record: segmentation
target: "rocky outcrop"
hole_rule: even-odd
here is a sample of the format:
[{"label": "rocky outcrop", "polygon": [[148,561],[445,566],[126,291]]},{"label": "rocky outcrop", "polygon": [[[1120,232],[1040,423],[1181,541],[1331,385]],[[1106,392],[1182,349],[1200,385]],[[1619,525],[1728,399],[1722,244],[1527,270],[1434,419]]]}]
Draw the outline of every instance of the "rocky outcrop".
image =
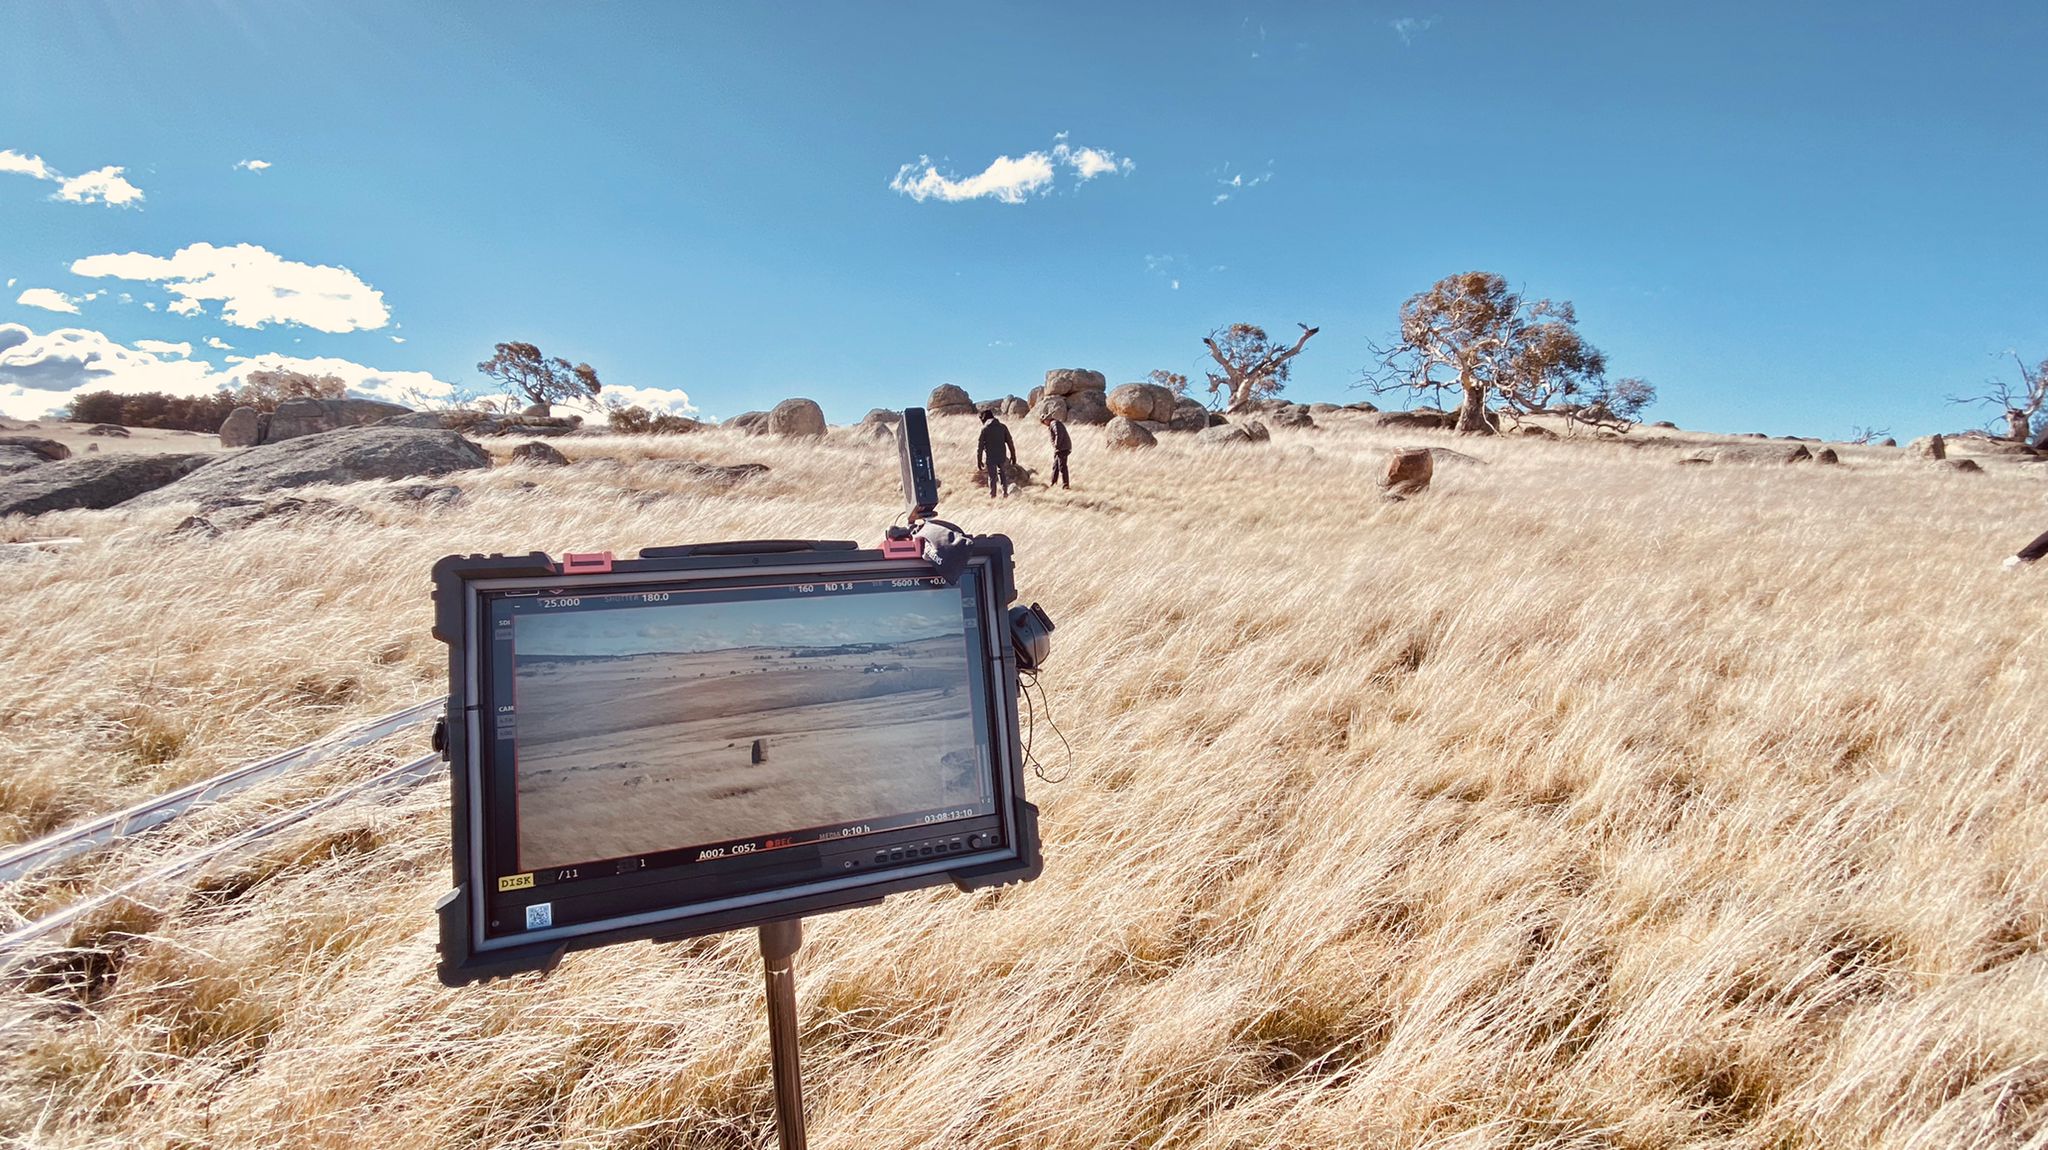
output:
[{"label": "rocky outcrop", "polygon": [[1112,416],[1103,392],[1083,390],[1059,397],[1065,400],[1068,421],[1075,424],[1096,425],[1107,423]]},{"label": "rocky outcrop", "polygon": [[1942,435],[1936,434],[1910,440],[1906,447],[1907,452],[1917,458],[1939,461],[1946,458],[1946,441]]},{"label": "rocky outcrop", "polygon": [[1108,408],[1116,416],[1135,421],[1171,422],[1179,397],[1167,387],[1148,383],[1126,383],[1107,393],[1105,401]]},{"label": "rocky outcrop", "polygon": [[1170,430],[1177,431],[1199,431],[1209,426],[1209,412],[1199,401],[1182,396],[1177,398],[1174,409],[1167,422]]},{"label": "rocky outcrop", "polygon": [[1433,479],[1434,457],[1429,449],[1406,448],[1396,451],[1389,458],[1379,486],[1386,495],[1393,498],[1404,498],[1425,491]]},{"label": "rocky outcrop", "polygon": [[1000,403],[998,414],[1006,418],[1022,418],[1028,415],[1032,405],[1023,398],[1012,395],[1004,398]]},{"label": "rocky outcrop", "polygon": [[1831,448],[1824,448],[1813,454],[1814,462],[1821,465],[1839,465],[1840,461],[1837,451]]},{"label": "rocky outcrop", "polygon": [[45,457],[27,448],[9,445],[0,445],[0,474],[8,474],[43,465],[49,462]]},{"label": "rocky outcrop", "polygon": [[370,426],[422,429],[445,429],[473,436],[490,436],[511,435],[538,437],[552,437],[570,434],[581,426],[581,416],[549,417],[519,415],[511,416],[463,409],[443,411],[413,412],[380,420]]},{"label": "rocky outcrop", "polygon": [[559,451],[547,443],[535,441],[521,444],[514,448],[511,454],[512,461],[544,466],[567,466],[571,461]]},{"label": "rocky outcrop", "polygon": [[1231,446],[1246,445],[1257,442],[1244,426],[1232,424],[1220,424],[1203,429],[1195,435],[1195,443],[1213,446]]},{"label": "rocky outcrop", "polygon": [[791,398],[778,403],[768,415],[768,429],[771,434],[785,438],[811,438],[823,436],[827,430],[824,415],[818,403],[806,398]]},{"label": "rocky outcrop", "polygon": [[84,433],[89,436],[121,438],[129,438],[133,435],[127,427],[115,424],[96,424],[86,429]]},{"label": "rocky outcrop", "polygon": [[218,461],[134,501],[136,506],[154,506],[186,500],[205,502],[315,484],[341,484],[373,479],[396,479],[433,476],[490,467],[489,455],[478,445],[451,431],[384,427],[368,427],[339,430],[256,447],[225,457],[204,457]]},{"label": "rocky outcrop", "polygon": [[748,411],[735,416],[726,421],[724,426],[754,435],[768,434],[769,426],[769,413],[760,411]]},{"label": "rocky outcrop", "polygon": [[1935,466],[1940,469],[1956,473],[1972,474],[1983,473],[1983,468],[1976,461],[1968,459],[1942,459],[1933,462]]},{"label": "rocky outcrop", "polygon": [[1381,412],[1369,414],[1363,426],[1393,429],[1445,429],[1455,426],[1455,414],[1428,409],[1419,409],[1410,411]]},{"label": "rocky outcrop", "polygon": [[932,390],[926,404],[927,413],[934,416],[949,415],[972,415],[977,412],[974,403],[964,388],[951,384],[942,384]]},{"label": "rocky outcrop", "polygon": [[16,435],[0,435],[0,448],[16,448],[30,453],[43,461],[59,461],[69,458],[71,454],[70,449],[59,441],[39,437]]},{"label": "rocky outcrop", "polygon": [[902,415],[900,411],[892,409],[877,408],[871,410],[859,422],[864,425],[870,425],[879,424],[892,426],[900,422]]},{"label": "rocky outcrop", "polygon": [[1140,423],[1119,415],[1111,418],[1106,425],[1106,443],[1113,450],[1126,450],[1146,448],[1156,446],[1157,441],[1153,433]]},{"label": "rocky outcrop", "polygon": [[1270,432],[1264,423],[1256,419],[1244,419],[1237,424],[1250,438],[1254,442],[1267,442],[1270,438]]},{"label": "rocky outcrop", "polygon": [[1103,373],[1084,369],[1055,369],[1047,372],[1043,386],[1045,394],[1051,396],[1069,396],[1086,392],[1103,393],[1108,388]]},{"label": "rocky outcrop", "polygon": [[1297,429],[1313,429],[1317,426],[1308,407],[1297,404],[1274,405],[1265,413],[1275,426]]},{"label": "rocky outcrop", "polygon": [[1764,445],[1722,445],[1693,453],[1687,459],[1722,464],[1779,465],[1811,461],[1813,452],[1803,443]]},{"label": "rocky outcrop", "polygon": [[[391,418],[416,414],[404,406],[366,399],[321,400],[317,399],[295,399],[279,403],[274,411],[266,414],[240,407],[231,412],[221,429],[223,446],[246,446],[269,443],[351,427],[364,426]],[[252,442],[239,442],[247,438],[248,418],[245,412],[257,416],[257,438]]]},{"label": "rocky outcrop", "polygon": [[242,406],[232,410],[219,429],[218,434],[221,446],[228,448],[239,448],[262,444],[268,425],[268,416],[249,406]]},{"label": "rocky outcrop", "polygon": [[222,457],[208,453],[148,454],[111,454],[49,463],[0,478],[0,514],[37,514],[61,510],[110,508],[172,484]]}]

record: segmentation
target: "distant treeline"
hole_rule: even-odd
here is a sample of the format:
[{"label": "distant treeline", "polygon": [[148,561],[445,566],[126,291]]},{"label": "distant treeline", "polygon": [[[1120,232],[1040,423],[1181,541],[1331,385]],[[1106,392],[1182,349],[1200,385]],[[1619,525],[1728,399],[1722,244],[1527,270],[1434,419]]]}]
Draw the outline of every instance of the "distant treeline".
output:
[{"label": "distant treeline", "polygon": [[75,397],[62,417],[76,422],[216,433],[234,408],[246,405],[260,411],[274,411],[280,402],[297,399],[341,399],[347,394],[344,381],[333,375],[315,376],[301,372],[259,369],[248,372],[240,390],[219,389],[211,395],[180,396],[159,392],[123,394],[106,391],[85,393]]}]

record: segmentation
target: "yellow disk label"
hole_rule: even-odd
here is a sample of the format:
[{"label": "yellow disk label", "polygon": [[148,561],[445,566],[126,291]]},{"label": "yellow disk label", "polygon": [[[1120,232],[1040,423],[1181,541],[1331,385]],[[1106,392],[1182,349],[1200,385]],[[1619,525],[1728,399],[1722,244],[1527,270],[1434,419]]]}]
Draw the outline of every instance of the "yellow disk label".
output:
[{"label": "yellow disk label", "polygon": [[516,875],[502,876],[498,881],[498,889],[503,892],[534,887],[534,878],[531,872]]}]

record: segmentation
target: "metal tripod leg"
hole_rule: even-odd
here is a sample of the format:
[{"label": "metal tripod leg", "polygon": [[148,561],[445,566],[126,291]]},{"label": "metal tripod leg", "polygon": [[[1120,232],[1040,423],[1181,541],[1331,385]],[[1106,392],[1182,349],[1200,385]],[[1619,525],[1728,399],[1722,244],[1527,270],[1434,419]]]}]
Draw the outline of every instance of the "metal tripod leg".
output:
[{"label": "metal tripod leg", "polygon": [[759,940],[764,964],[779,1150],[806,1150],[807,1143],[802,1096],[801,1072],[794,982],[793,957],[801,945],[801,920],[791,919],[759,926]]}]

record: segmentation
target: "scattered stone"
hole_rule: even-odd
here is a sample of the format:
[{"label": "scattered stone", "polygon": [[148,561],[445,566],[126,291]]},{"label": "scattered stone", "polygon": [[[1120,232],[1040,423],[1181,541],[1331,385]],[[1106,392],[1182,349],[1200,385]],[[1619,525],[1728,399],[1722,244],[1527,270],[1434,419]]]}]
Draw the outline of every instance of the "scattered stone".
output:
[{"label": "scattered stone", "polygon": [[1434,455],[1429,449],[1408,448],[1395,451],[1389,458],[1385,473],[1379,484],[1382,491],[1391,497],[1404,498],[1427,490],[1433,477]]},{"label": "scattered stone", "polygon": [[1673,422],[1666,420],[1655,421],[1651,426],[1662,429],[1677,430],[1678,426]]},{"label": "scattered stone", "polygon": [[1812,456],[1815,463],[1822,465],[1840,465],[1840,460],[1836,451],[1831,448],[1823,448]]},{"label": "scattered stone", "polygon": [[1179,397],[1166,387],[1149,383],[1125,383],[1108,392],[1105,398],[1106,407],[1116,416],[1133,421],[1149,421],[1168,422],[1172,419]]},{"label": "scattered stone", "polygon": [[526,442],[515,447],[511,453],[511,461],[544,466],[566,466],[571,462],[561,452],[550,445],[542,442]]},{"label": "scattered stone", "polygon": [[84,433],[89,436],[126,438],[131,437],[132,433],[127,427],[113,424],[97,424],[88,428]]},{"label": "scattered stone", "polygon": [[926,409],[929,415],[974,415],[976,410],[973,400],[963,388],[952,384],[942,384],[932,390],[927,400]]},{"label": "scattered stone", "polygon": [[100,450],[100,446],[97,442],[87,445],[87,452],[97,454]]},{"label": "scattered stone", "polygon": [[769,413],[760,411],[748,411],[735,416],[726,422],[725,427],[736,429],[751,435],[767,434],[769,427]]},{"label": "scattered stone", "polygon": [[1219,412],[1209,411],[1204,409],[1205,427],[1217,427],[1227,425],[1229,421],[1226,416]]},{"label": "scattered stone", "polygon": [[1547,440],[1555,440],[1559,438],[1557,434],[1549,429],[1533,425],[1523,425],[1517,433],[1526,438],[1531,438]]},{"label": "scattered stone", "polygon": [[[378,420],[368,426],[450,430],[473,436],[514,435],[528,437],[556,437],[575,433],[583,423],[581,416],[545,417],[521,415],[502,415],[465,409],[443,411],[411,412]],[[277,437],[270,434],[263,442],[274,442]]]},{"label": "scattered stone", "polygon": [[1209,412],[1199,401],[1183,396],[1178,397],[1171,417],[1168,422],[1169,429],[1175,431],[1199,431],[1209,426]]},{"label": "scattered stone", "polygon": [[[1490,466],[1487,460],[1445,447],[1430,447],[1426,449],[1437,463],[1447,463],[1463,465]],[[1412,448],[1404,448],[1400,450],[1415,450]]]},{"label": "scattered stone", "polygon": [[1946,458],[1946,440],[1941,434],[1935,434],[1910,440],[1906,447],[1908,453],[1918,458],[1930,460],[1942,460]]},{"label": "scattered stone", "polygon": [[824,415],[818,403],[806,398],[791,398],[778,403],[769,414],[768,427],[770,433],[783,438],[809,438],[822,437],[827,430]]},{"label": "scattered stone", "polygon": [[1240,426],[1253,442],[1266,442],[1270,440],[1270,432],[1263,422],[1256,419],[1246,419],[1236,426]]},{"label": "scattered stone", "polygon": [[1343,409],[1338,405],[1326,402],[1318,402],[1308,405],[1309,412],[1313,415],[1324,415],[1334,413]]},{"label": "scattered stone", "polygon": [[1365,426],[1389,429],[1442,429],[1454,426],[1456,415],[1430,409],[1417,409],[1409,411],[1379,412],[1371,417]]},{"label": "scattered stone", "polygon": [[662,469],[681,474],[694,479],[706,480],[720,487],[728,487],[769,472],[769,466],[761,463],[747,463],[732,465],[714,465],[692,460],[666,460],[658,462]]},{"label": "scattered stone", "polygon": [[1268,417],[1278,426],[1295,429],[1314,429],[1316,425],[1309,408],[1299,405],[1284,405],[1274,407],[1267,412]]},{"label": "scattered stone", "polygon": [[1106,442],[1110,448],[1122,450],[1156,447],[1156,439],[1152,432],[1139,423],[1119,414],[1108,421],[1106,429]]},{"label": "scattered stone", "polygon": [[1970,453],[2018,457],[2023,459],[2035,457],[2038,453],[2025,443],[1979,435],[1957,436],[1946,443],[1949,448],[1961,447]]},{"label": "scattered stone", "polygon": [[175,454],[118,454],[48,463],[0,478],[0,514],[38,514],[60,510],[109,508],[176,482],[220,458],[209,453],[183,453]]},{"label": "scattered stone", "polygon": [[1378,413],[1380,409],[1375,405],[1366,401],[1360,401],[1345,405],[1344,410],[1363,413]]},{"label": "scattered stone", "polygon": [[998,414],[1006,418],[1023,418],[1029,413],[1031,404],[1025,399],[1016,395],[1007,396],[1001,401]]},{"label": "scattered stone", "polygon": [[409,503],[420,506],[444,507],[457,505],[464,499],[464,493],[461,487],[450,484],[408,484],[393,488],[386,498],[395,503]]},{"label": "scattered stone", "polygon": [[1941,459],[1934,462],[1937,467],[1954,473],[1983,473],[1983,469],[1976,461],[1969,459]]},{"label": "scattered stone", "polygon": [[12,435],[0,435],[0,447],[13,447],[29,451],[45,461],[58,461],[70,458],[71,450],[62,443],[51,439],[30,436]]},{"label": "scattered stone", "polygon": [[902,415],[900,411],[892,409],[876,408],[871,410],[859,421],[864,425],[879,425],[892,426],[900,422]]},{"label": "scattered stone", "polygon": [[1716,464],[1751,464],[1755,465],[1786,464],[1810,461],[1813,455],[1804,443],[1768,446],[1722,445],[1696,452],[1688,458]]},{"label": "scattered stone", "polygon": [[135,506],[155,506],[186,500],[206,501],[309,485],[432,476],[490,467],[490,457],[480,446],[451,431],[362,426],[253,447],[226,457],[206,456],[213,464],[142,497]]},{"label": "scattered stone", "polygon": [[1254,441],[1248,432],[1240,426],[1226,424],[1211,426],[1196,434],[1195,442],[1199,444],[1218,446],[1249,444]]}]

